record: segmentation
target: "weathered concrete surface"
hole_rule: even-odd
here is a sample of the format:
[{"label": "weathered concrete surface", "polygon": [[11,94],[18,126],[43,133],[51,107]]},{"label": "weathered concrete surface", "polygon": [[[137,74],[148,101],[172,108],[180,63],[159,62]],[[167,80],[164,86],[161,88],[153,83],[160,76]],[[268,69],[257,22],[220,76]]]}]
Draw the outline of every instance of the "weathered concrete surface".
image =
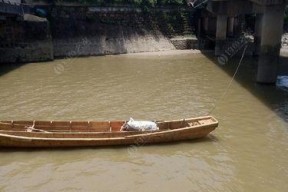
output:
[{"label": "weathered concrete surface", "polygon": [[170,40],[176,49],[180,50],[191,49],[199,49],[199,45],[198,40],[195,36],[186,37],[188,36],[180,36],[172,38]]},{"label": "weathered concrete surface", "polygon": [[53,59],[53,50],[52,41],[49,28],[49,22],[45,19],[30,15],[24,15],[22,20],[17,19],[8,17],[6,20],[0,20],[0,63],[18,63],[27,62],[44,61],[48,61]]},{"label": "weathered concrete surface", "polygon": [[56,57],[70,57],[83,56],[98,55],[121,54],[128,53],[149,52],[153,52],[171,50],[175,50],[175,48],[168,38],[167,38],[160,33],[154,34],[147,32],[144,34],[138,34],[132,31],[128,32],[126,31],[124,32],[122,28],[118,28],[118,34],[112,35],[108,33],[104,33],[101,35],[96,35],[92,37],[79,37],[63,39],[53,39],[54,55]]},{"label": "weathered concrete surface", "polygon": [[[94,55],[119,54],[127,53],[150,52],[173,50],[177,49],[170,40],[173,36],[192,34],[192,27],[189,22],[189,13],[181,13],[177,10],[167,10],[164,12],[155,10],[149,13],[145,13],[138,9],[124,9],[124,8],[101,10],[84,7],[72,7],[58,6],[51,9],[51,28],[53,36],[54,57],[61,57],[79,56]],[[170,20],[176,16],[177,20]]]},{"label": "weathered concrete surface", "polygon": [[24,44],[18,44],[18,46],[12,47],[0,47],[0,54],[1,52],[0,59],[0,63],[22,63],[27,62],[44,61],[48,61],[53,59],[53,53],[52,42],[48,40],[49,41],[37,41],[31,42]]},{"label": "weathered concrete surface", "polygon": [[215,55],[218,56],[222,54],[225,43],[225,42],[227,35],[227,18],[229,18],[225,15],[217,15],[216,33],[215,51]]},{"label": "weathered concrete surface", "polygon": [[[176,49],[170,39],[174,36],[192,34],[193,30],[190,24],[188,11],[180,12],[176,9],[155,10],[151,13],[143,13],[141,9],[129,8],[102,8],[98,10],[94,7],[80,6],[55,6],[43,5],[42,8],[46,10],[50,16],[50,27],[42,26],[48,20],[31,15],[24,15],[24,21],[20,21],[2,22],[4,28],[2,36],[0,27],[0,36],[6,41],[1,41],[0,46],[3,53],[0,57],[0,62],[26,62],[52,60],[54,57],[71,57],[97,55],[118,54],[144,52],[152,52],[172,50]],[[178,46],[179,49],[192,47],[195,48],[187,39],[187,46]],[[6,28],[10,28],[11,34],[7,33]],[[30,22],[31,26],[24,26]],[[16,31],[20,31],[19,35]]]}]

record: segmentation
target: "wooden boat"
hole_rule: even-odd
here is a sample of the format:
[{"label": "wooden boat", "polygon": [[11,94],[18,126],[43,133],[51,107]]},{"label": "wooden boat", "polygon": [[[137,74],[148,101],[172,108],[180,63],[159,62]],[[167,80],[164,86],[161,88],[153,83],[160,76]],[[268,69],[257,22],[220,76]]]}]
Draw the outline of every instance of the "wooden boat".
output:
[{"label": "wooden boat", "polygon": [[204,116],[206,117],[193,118],[169,121],[157,121],[156,123],[159,128],[159,131],[120,131],[121,127],[126,121],[104,121],[100,122],[92,121],[0,121],[0,147],[44,148],[67,147],[77,147],[100,146],[125,145],[142,145],[159,143],[163,143],[188,140],[205,137],[218,126],[218,121],[214,118],[210,116]]}]

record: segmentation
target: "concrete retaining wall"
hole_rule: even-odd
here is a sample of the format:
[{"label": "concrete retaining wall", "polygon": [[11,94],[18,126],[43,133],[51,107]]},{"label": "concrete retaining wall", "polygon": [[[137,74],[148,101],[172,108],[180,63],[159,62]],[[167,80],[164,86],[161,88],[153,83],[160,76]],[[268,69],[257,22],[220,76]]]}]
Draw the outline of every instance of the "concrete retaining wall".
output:
[{"label": "concrete retaining wall", "polygon": [[[53,50],[52,39],[50,33],[48,21],[45,19],[34,20],[38,17],[26,15],[22,19],[27,18],[27,20],[23,20],[11,17],[5,17],[5,20],[0,20],[0,63],[20,63],[24,62],[47,61],[53,59]],[[34,21],[28,21],[32,18]]]},{"label": "concrete retaining wall", "polygon": [[29,15],[28,20],[24,21],[18,18],[10,18],[0,21],[0,63],[30,62],[51,60],[55,57],[71,57],[97,55],[116,54],[146,52],[153,52],[180,49],[187,49],[196,48],[195,39],[183,40],[169,40],[175,36],[191,35],[194,31],[190,21],[191,17],[190,12],[186,10],[180,11],[176,9],[155,10],[150,12],[143,12],[139,9],[123,9],[125,8],[97,10],[84,6],[49,6],[45,5],[39,7],[47,13],[49,21]]},{"label": "concrete retaining wall", "polygon": [[170,39],[173,36],[193,33],[193,29],[189,22],[189,13],[179,14],[176,9],[174,12],[153,12],[145,13],[136,9],[106,9],[103,11],[95,10],[91,8],[83,7],[66,7],[56,6],[51,10],[51,26],[53,37],[54,53],[55,57],[94,55],[116,54],[161,51],[172,50],[176,49]]},{"label": "concrete retaining wall", "polygon": [[1,55],[0,56],[0,63],[22,63],[26,62],[45,61],[52,60],[53,58],[53,49],[52,42],[50,41],[35,41],[30,43],[22,44],[18,44],[17,46],[11,47],[1,47],[0,50]]}]

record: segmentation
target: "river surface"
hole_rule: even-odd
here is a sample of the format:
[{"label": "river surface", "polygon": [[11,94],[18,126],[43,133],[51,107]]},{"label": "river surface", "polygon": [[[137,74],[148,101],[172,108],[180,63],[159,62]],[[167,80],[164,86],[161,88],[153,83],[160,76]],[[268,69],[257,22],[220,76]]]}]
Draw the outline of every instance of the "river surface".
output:
[{"label": "river surface", "polygon": [[152,120],[175,119],[211,114],[219,120],[219,127],[206,138],[202,140],[163,145],[80,149],[68,150],[0,150],[0,192],[31,191],[120,191],[127,192],[142,191],[155,192],[162,191],[171,192],[228,191],[247,192],[251,191],[272,192],[287,192],[288,186],[288,91],[280,87],[264,86],[254,83],[256,66],[253,59],[244,60],[233,82],[228,85],[240,59],[232,60],[223,66],[201,54],[155,55],[141,55],[127,55],[61,59],[51,62],[0,67],[0,120],[7,120],[106,120],[135,118]]}]

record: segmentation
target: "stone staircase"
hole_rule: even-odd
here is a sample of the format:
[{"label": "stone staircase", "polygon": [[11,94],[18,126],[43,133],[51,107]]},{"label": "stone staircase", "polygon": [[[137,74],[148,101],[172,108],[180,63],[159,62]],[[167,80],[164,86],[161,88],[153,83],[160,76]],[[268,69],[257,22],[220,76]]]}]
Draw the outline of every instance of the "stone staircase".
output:
[{"label": "stone staircase", "polygon": [[179,13],[171,13],[171,15],[165,15],[163,12],[161,15],[161,13],[157,15],[156,20],[159,30],[166,36],[170,38],[177,36],[181,36],[192,35],[193,33],[193,26],[192,26],[190,21],[191,17],[190,18],[189,12],[183,12]]}]

